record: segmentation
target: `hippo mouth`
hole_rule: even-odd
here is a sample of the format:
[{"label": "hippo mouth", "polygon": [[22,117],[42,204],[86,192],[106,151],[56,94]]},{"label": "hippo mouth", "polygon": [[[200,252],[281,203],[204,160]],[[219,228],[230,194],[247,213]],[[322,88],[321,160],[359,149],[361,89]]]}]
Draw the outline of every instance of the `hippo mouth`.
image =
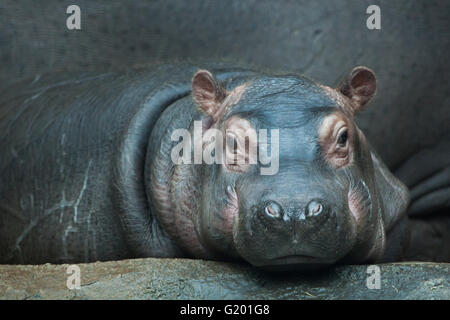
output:
[{"label": "hippo mouth", "polygon": [[272,259],[271,262],[274,264],[290,264],[305,263],[316,262],[321,259],[319,259],[319,258],[307,255],[286,255],[288,256],[283,256]]},{"label": "hippo mouth", "polygon": [[308,270],[313,270],[322,269],[333,265],[336,261],[331,261],[318,257],[311,256],[307,255],[288,255],[271,259],[265,264],[260,265],[259,267],[266,270],[271,271],[285,271]]}]

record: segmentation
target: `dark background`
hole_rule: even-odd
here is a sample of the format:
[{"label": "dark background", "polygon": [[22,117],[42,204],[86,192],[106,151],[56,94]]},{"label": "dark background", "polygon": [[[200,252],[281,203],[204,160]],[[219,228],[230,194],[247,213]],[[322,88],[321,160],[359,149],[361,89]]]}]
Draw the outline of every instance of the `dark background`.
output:
[{"label": "dark background", "polygon": [[[378,80],[378,92],[373,104],[358,118],[358,123],[389,166],[395,168],[417,151],[448,137],[450,120],[449,105],[449,63],[450,35],[449,31],[450,1],[415,0],[359,1],[355,0],[329,1],[306,0],[294,1],[255,0],[225,1],[196,0],[170,1],[128,1],[110,0],[106,1],[0,0],[0,87],[20,79],[58,70],[114,69],[139,64],[187,59],[192,61],[223,60],[259,68],[302,73],[322,83],[334,86],[356,65],[366,65],[376,72]],[[66,25],[66,7],[76,3],[81,9],[81,30],[67,30]],[[372,3],[381,7],[381,30],[366,29],[366,9]]]}]

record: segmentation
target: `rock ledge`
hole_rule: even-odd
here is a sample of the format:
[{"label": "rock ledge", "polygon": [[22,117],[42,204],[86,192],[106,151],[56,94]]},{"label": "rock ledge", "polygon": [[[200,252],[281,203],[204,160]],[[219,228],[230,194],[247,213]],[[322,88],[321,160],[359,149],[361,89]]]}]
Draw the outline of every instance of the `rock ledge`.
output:
[{"label": "rock ledge", "polygon": [[409,263],[379,264],[381,289],[367,289],[367,279],[372,274],[368,272],[368,265],[342,266],[314,274],[270,274],[247,265],[220,262],[184,259],[162,259],[148,258],[110,262],[99,262],[87,264],[78,264],[81,274],[81,289],[68,290],[66,282],[69,276],[66,272],[69,265],[53,265],[49,264],[29,266],[0,265],[0,299],[7,299],[450,299],[450,263]]}]

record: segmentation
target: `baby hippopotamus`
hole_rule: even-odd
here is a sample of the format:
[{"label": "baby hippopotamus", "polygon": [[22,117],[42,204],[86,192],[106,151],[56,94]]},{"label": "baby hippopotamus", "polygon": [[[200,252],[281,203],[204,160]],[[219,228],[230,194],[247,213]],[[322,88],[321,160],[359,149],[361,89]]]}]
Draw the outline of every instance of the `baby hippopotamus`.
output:
[{"label": "baby hippopotamus", "polygon": [[408,189],[390,173],[355,123],[355,114],[363,109],[376,93],[375,73],[366,67],[356,67],[337,88],[331,88],[297,75],[271,75],[243,69],[218,66],[200,68],[189,65],[164,65],[150,68],[142,67],[124,72],[69,74],[39,76],[11,87],[1,93],[0,113],[0,263],[71,263],[143,257],[190,257],[221,260],[244,260],[255,266],[273,270],[320,268],[340,263],[362,263],[401,260],[409,238],[405,214],[409,199]]}]

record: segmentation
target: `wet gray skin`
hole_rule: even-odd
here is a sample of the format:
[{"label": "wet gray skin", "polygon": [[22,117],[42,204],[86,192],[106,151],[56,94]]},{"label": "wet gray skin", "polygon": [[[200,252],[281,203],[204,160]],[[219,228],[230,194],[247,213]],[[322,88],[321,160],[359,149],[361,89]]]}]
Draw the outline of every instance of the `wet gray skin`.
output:
[{"label": "wet gray skin", "polygon": [[[367,104],[375,93],[376,83],[373,71],[364,67],[356,67],[337,89],[332,89],[296,75],[268,75],[246,70],[209,67],[209,71],[193,66],[176,65],[132,70],[125,73],[66,75],[54,75],[16,85],[3,93],[1,105],[0,130],[5,134],[0,146],[7,151],[0,161],[0,263],[83,262],[141,257],[189,257],[222,260],[244,260],[253,265],[271,270],[315,269],[342,263],[358,263],[401,260],[408,241],[405,212],[409,199],[407,188],[392,175],[370,146],[354,122],[354,114]],[[213,128],[223,133],[223,144],[237,155],[245,150],[245,138],[237,129],[268,130],[267,150],[274,150],[271,136],[275,129],[279,130],[279,167],[274,175],[261,175],[261,169],[271,166],[260,162],[239,164],[175,164],[170,154],[180,141],[171,137],[175,129],[185,129],[193,133],[195,120],[201,121],[203,132]]]}]

